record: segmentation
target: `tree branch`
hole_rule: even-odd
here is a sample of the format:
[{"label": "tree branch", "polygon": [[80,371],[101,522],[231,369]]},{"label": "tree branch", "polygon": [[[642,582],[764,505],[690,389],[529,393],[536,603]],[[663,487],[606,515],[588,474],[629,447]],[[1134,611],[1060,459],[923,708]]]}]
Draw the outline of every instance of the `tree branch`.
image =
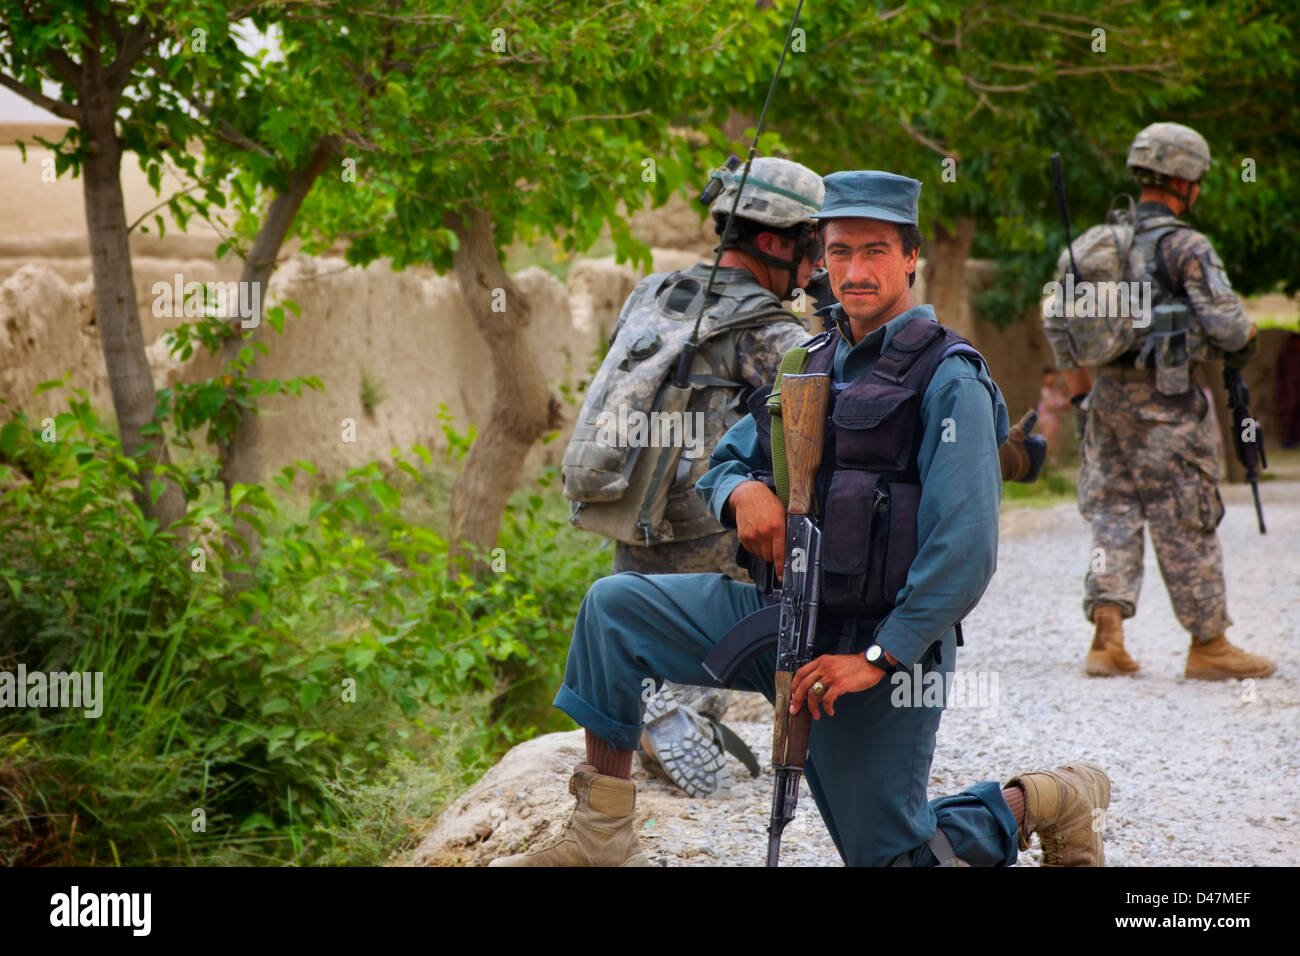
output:
[{"label": "tree branch", "polygon": [[75,89],[79,86],[81,74],[81,67],[64,50],[57,48],[51,48],[46,51],[46,58],[51,67],[71,86]]},{"label": "tree branch", "polygon": [[180,196],[185,195],[195,190],[203,187],[203,183],[199,182],[186,189],[179,191],[142,213],[135,221],[128,225],[127,230],[128,234],[131,232],[150,215],[160,209],[167,206],[175,199]]},{"label": "tree branch", "polygon": [[80,124],[82,115],[80,109],[76,106],[52,99],[12,78],[6,74],[0,72],[0,86],[7,88],[33,103],[60,117]]},{"label": "tree branch", "polygon": [[218,137],[231,144],[250,152],[256,152],[273,161],[278,159],[272,152],[237,129],[230,123],[223,119],[214,120],[212,108],[206,104],[189,100],[177,93],[177,98],[188,104],[212,124],[212,128]]},{"label": "tree branch", "polygon": [[648,109],[644,109],[628,113],[616,114],[592,114],[569,117],[565,119],[565,123],[570,123],[585,120],[598,120],[631,118],[639,116],[650,115],[651,111]]},{"label": "tree branch", "polygon": [[148,24],[143,15],[141,20],[127,32],[114,60],[106,71],[105,80],[115,100],[127,84],[127,80],[135,63],[146,49],[157,40],[155,29]]},{"label": "tree branch", "polygon": [[926,136],[906,122],[900,120],[900,126],[911,138],[940,155],[960,161],[960,155],[956,152],[946,148],[934,140]]}]

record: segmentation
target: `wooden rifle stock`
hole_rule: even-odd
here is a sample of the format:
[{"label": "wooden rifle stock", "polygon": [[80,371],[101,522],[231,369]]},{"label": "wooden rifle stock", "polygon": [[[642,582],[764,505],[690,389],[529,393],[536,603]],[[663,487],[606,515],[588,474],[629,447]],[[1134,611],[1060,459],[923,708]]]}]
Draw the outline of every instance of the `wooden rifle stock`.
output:
[{"label": "wooden rifle stock", "polygon": [[816,374],[804,375],[782,375],[781,384],[781,416],[785,442],[790,494],[787,510],[789,514],[810,515],[816,474],[821,461],[830,387],[829,376]]}]

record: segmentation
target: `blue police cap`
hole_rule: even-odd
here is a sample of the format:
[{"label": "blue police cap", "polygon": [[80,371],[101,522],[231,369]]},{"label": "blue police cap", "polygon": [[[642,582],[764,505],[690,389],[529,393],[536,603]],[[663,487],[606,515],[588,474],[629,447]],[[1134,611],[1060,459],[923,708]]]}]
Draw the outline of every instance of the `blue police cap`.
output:
[{"label": "blue police cap", "polygon": [[818,219],[851,218],[867,218],[899,223],[918,225],[918,208],[921,183],[911,178],[876,170],[835,171],[824,178],[825,196],[821,211],[811,218]]}]

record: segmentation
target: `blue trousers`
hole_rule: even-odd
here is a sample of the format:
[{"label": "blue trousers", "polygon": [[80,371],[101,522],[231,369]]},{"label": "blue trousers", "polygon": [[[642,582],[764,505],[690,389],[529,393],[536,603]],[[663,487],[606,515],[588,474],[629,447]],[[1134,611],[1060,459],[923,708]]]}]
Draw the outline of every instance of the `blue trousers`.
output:
[{"label": "blue trousers", "polygon": [[[982,782],[956,795],[927,800],[926,791],[942,706],[893,706],[891,681],[883,680],[869,690],[839,697],[834,717],[823,714],[812,726],[806,774],[810,789],[844,863],[851,866],[886,866],[906,852],[914,866],[932,866],[937,862],[925,844],[940,826],[958,857],[973,866],[1012,865],[1017,857],[1017,825],[997,783]],[[640,736],[642,691],[663,681],[717,687],[701,662],[732,626],[764,605],[757,587],[717,574],[644,575],[628,571],[596,581],[580,607],[563,681],[554,705],[616,749],[635,750]],[[736,682],[735,688],[760,692],[772,702],[775,654],[757,656]],[[955,636],[951,630],[923,660],[924,672],[951,673],[956,659]]]}]

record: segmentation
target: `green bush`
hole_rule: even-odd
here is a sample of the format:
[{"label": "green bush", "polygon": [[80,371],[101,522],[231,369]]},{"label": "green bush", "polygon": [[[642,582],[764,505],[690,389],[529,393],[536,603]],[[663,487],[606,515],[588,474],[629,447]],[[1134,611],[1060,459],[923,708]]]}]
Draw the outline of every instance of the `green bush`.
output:
[{"label": "green bush", "polygon": [[[563,521],[563,504],[545,475],[535,492],[517,495],[503,523],[494,573],[481,580],[448,576],[447,543],[428,525],[416,522],[403,497],[435,469],[428,450],[355,469],[308,497],[294,486],[313,466],[303,461],[274,477],[278,489],[235,485],[229,512],[205,483],[212,470],[167,469],[191,502],[186,519],[166,531],[144,517],[132,499],[139,471],[79,392],[56,422],[58,441],[47,441],[15,412],[0,433],[0,669],[103,671],[105,704],[99,719],[53,708],[0,711],[0,863],[135,864],[373,862],[404,847],[410,827],[388,828],[367,815],[415,765],[431,773],[404,802],[430,814],[479,775],[505,746],[544,730],[571,725],[551,707],[578,603],[592,579],[608,571],[608,557]],[[261,537],[259,559],[251,565],[240,550],[235,518],[255,528]]]}]

